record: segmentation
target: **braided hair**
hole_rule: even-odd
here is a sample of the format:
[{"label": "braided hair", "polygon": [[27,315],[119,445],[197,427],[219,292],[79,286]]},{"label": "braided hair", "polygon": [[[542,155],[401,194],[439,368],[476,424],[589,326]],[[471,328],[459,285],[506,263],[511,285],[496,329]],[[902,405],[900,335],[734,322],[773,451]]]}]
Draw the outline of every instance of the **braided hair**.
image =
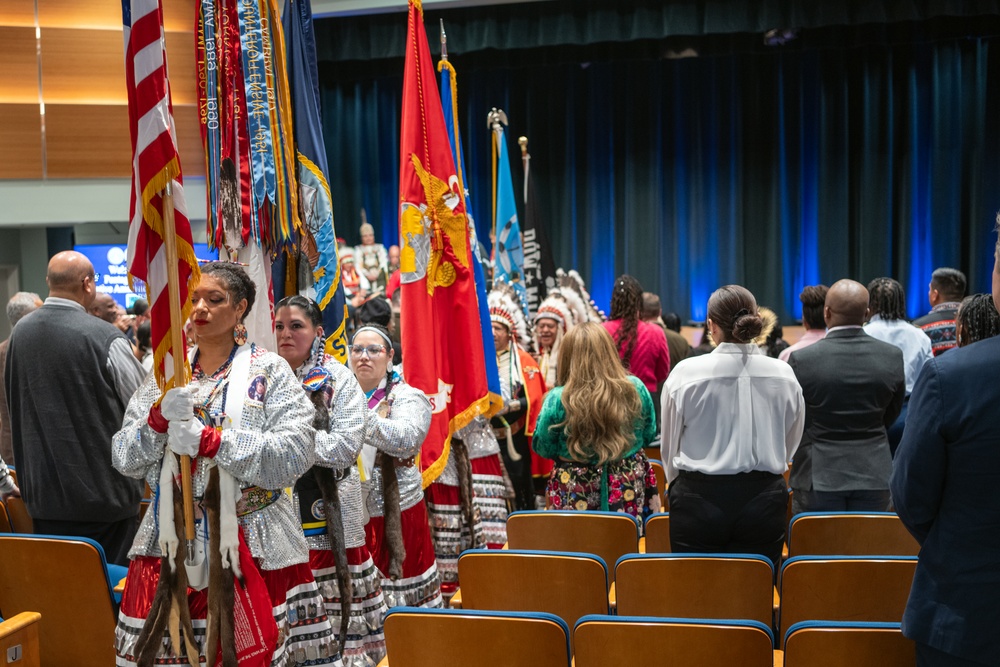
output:
[{"label": "braided hair", "polygon": [[997,311],[991,294],[980,293],[965,298],[960,305],[956,317],[956,332],[958,340],[958,346],[962,347],[1000,334],[1000,315]]},{"label": "braided hair", "polygon": [[621,324],[615,336],[615,343],[624,368],[629,371],[632,355],[637,341],[638,321],[643,309],[643,289],[639,282],[630,275],[624,274],[615,281],[611,301],[610,320],[621,320]]},{"label": "braided hair", "polygon": [[867,286],[870,295],[869,306],[872,316],[877,315],[884,321],[906,320],[905,294],[902,285],[894,279],[886,277],[873,279]]}]

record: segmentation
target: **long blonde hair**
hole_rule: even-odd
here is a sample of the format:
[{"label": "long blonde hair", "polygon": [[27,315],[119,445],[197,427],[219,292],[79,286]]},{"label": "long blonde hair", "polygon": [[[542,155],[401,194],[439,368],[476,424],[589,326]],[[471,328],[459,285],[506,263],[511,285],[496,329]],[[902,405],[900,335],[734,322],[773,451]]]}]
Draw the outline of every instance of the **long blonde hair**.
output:
[{"label": "long blonde hair", "polygon": [[563,427],[569,453],[575,461],[588,461],[595,459],[598,465],[620,458],[635,442],[634,426],[641,413],[640,395],[622,365],[610,335],[599,323],[587,322],[576,326],[563,337],[558,366],[557,384],[563,387],[561,399],[566,415],[565,420],[556,426]]}]

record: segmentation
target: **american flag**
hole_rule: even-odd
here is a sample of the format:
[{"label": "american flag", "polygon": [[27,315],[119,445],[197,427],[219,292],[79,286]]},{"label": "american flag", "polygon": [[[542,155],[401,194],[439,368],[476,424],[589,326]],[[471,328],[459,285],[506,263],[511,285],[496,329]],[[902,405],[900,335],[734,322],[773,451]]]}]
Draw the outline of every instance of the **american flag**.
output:
[{"label": "american flag", "polygon": [[159,386],[165,389],[172,386],[173,363],[170,351],[171,325],[167,283],[167,261],[164,242],[163,201],[161,194],[168,184],[172,184],[180,295],[181,321],[185,323],[190,313],[189,290],[199,279],[198,263],[193,250],[190,223],[187,216],[180,163],[173,120],[163,32],[162,6],[159,0],[122,0],[126,76],[132,151],[132,185],[128,250],[128,265],[130,276],[145,282],[150,309],[151,342],[154,353],[154,370]]}]

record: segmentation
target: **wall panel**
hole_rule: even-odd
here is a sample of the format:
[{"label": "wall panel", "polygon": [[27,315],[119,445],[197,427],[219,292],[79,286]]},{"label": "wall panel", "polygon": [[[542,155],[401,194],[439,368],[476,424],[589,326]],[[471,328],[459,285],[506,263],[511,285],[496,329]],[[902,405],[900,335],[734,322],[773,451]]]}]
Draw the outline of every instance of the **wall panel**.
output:
[{"label": "wall panel", "polygon": [[43,173],[40,108],[37,101],[33,104],[0,104],[0,179],[38,179],[43,177]]},{"label": "wall panel", "polygon": [[131,173],[130,143],[127,106],[121,105],[54,104],[46,106],[46,121],[47,173],[49,178],[102,178],[129,177]]}]

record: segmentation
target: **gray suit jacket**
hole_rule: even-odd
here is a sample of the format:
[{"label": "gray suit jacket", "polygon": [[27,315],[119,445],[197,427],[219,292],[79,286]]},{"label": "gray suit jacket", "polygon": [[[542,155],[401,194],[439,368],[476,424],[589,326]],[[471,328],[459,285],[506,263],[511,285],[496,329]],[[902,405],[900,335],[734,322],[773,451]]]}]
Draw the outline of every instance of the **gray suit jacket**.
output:
[{"label": "gray suit jacket", "polygon": [[860,328],[831,331],[822,341],[792,353],[789,362],[801,386],[806,406],[806,420],[802,443],[795,457],[789,485],[794,489],[823,491],[888,490],[892,462],[885,429],[899,416],[905,394],[905,381],[902,353],[896,346],[873,339]]}]

